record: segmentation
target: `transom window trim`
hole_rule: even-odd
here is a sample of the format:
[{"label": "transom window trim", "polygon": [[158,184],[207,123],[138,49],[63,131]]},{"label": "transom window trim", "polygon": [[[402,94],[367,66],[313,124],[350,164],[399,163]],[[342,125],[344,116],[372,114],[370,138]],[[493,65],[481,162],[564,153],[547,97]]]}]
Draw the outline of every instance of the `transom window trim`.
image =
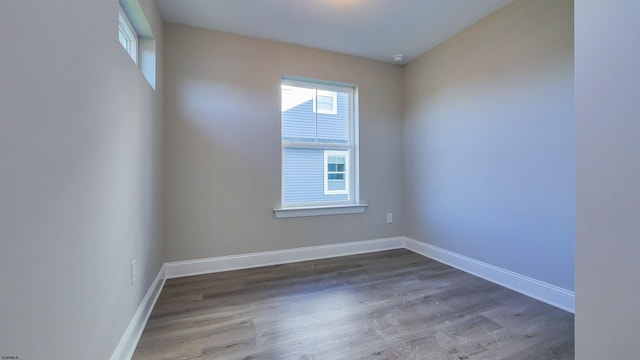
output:
[{"label": "transom window trim", "polygon": [[[342,208],[348,207],[358,208],[356,212],[363,212],[367,204],[359,204],[358,173],[358,149],[357,144],[358,134],[357,87],[353,84],[295,77],[283,76],[281,80],[281,88],[285,90],[289,87],[304,88],[327,94],[330,92],[336,94],[335,106],[337,111],[337,94],[343,93],[348,95],[349,137],[348,141],[340,142],[328,142],[318,138],[314,142],[300,141],[296,139],[282,139],[282,191],[281,208],[275,210],[277,217],[290,217],[353,213],[351,208],[345,212]],[[323,185],[322,191],[327,195],[346,195],[346,200],[330,201],[300,202],[285,202],[285,151],[289,148],[315,148],[321,150],[347,153],[346,159],[349,169],[345,183],[345,190],[335,190],[335,193],[331,194],[332,190],[327,189],[328,174],[324,174]],[[278,214],[289,210],[298,211],[306,214],[285,215]],[[286,100],[282,98],[282,113],[293,105],[286,104]],[[312,209],[322,209],[322,214],[315,214]],[[314,105],[313,113],[322,114],[322,112],[317,112]],[[323,163],[324,167],[323,173],[327,171],[327,166]]]},{"label": "transom window trim", "polygon": [[312,90],[316,89],[321,91],[332,92],[347,92],[353,94],[355,87],[355,85],[348,83],[303,78],[299,77],[291,76],[283,76],[281,79],[281,85],[286,86],[290,86],[302,88],[306,88]]},{"label": "transom window trim", "polygon": [[126,14],[121,6],[119,8],[119,16],[118,35],[119,41],[125,50],[136,64],[138,63],[138,37]]}]

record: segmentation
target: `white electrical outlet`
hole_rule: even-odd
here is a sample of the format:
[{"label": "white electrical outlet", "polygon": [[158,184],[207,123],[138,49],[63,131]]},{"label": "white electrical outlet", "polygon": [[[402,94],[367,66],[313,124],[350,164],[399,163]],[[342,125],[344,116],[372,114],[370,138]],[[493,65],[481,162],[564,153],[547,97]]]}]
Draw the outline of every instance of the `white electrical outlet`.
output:
[{"label": "white electrical outlet", "polygon": [[390,224],[393,222],[393,214],[391,213],[387,213],[386,217],[386,221],[389,225]]},{"label": "white electrical outlet", "polygon": [[131,284],[133,285],[135,282],[137,277],[136,260],[133,260],[131,263]]}]

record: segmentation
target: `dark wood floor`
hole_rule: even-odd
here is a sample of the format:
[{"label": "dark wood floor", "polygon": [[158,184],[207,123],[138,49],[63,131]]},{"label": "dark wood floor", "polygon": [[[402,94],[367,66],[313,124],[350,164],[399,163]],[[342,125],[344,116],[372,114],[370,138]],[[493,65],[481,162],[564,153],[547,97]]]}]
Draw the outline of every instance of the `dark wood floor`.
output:
[{"label": "dark wood floor", "polygon": [[167,280],[132,359],[282,359],[305,360],[364,359],[510,359],[574,359],[574,316],[568,313],[406,250],[393,250],[383,252]]}]

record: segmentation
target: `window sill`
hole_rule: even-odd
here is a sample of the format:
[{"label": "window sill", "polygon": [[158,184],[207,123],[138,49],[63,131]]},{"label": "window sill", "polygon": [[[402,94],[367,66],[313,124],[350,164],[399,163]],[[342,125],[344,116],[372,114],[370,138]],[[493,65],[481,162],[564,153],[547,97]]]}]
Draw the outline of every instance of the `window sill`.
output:
[{"label": "window sill", "polygon": [[308,217],[309,216],[337,215],[342,214],[352,214],[363,213],[368,205],[366,204],[350,204],[348,205],[341,205],[319,206],[283,208],[273,210],[276,217],[277,218]]}]

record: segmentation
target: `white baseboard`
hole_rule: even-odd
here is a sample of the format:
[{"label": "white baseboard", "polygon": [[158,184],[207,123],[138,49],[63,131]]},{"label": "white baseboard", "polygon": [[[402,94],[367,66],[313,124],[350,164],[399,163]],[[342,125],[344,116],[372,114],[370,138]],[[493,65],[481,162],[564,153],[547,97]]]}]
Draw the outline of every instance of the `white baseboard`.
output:
[{"label": "white baseboard", "polygon": [[404,238],[404,248],[466,272],[554,306],[575,314],[575,293],[571,291],[501,268],[431,245],[408,238]]},{"label": "white baseboard", "polygon": [[110,360],[129,360],[133,354],[151,312],[164,285],[166,279],[266,266],[367,253],[402,248],[406,249],[531,297],[575,314],[575,293],[571,291],[504,269],[431,245],[405,237],[393,237],[374,240],[280,250],[246,254],[165,263],[151,285],[112,356]]},{"label": "white baseboard", "polygon": [[395,237],[374,240],[290,249],[201,259],[165,263],[165,274],[168,279],[195,275],[289,263],[365,253],[401,248],[405,248],[417,253],[523,294],[570,312],[575,313],[575,293],[571,291],[489,264],[431,245],[405,237]]},{"label": "white baseboard", "polygon": [[165,270],[163,265],[147,292],[133,317],[110,359],[113,360],[130,360],[138,343],[151,312],[165,283]]},{"label": "white baseboard", "polygon": [[403,237],[393,237],[374,240],[362,241],[328,245],[316,246],[264,252],[218,257],[165,263],[166,278],[175,278],[210,273],[243,269],[312,260],[381,251],[399,248],[403,248]]}]

